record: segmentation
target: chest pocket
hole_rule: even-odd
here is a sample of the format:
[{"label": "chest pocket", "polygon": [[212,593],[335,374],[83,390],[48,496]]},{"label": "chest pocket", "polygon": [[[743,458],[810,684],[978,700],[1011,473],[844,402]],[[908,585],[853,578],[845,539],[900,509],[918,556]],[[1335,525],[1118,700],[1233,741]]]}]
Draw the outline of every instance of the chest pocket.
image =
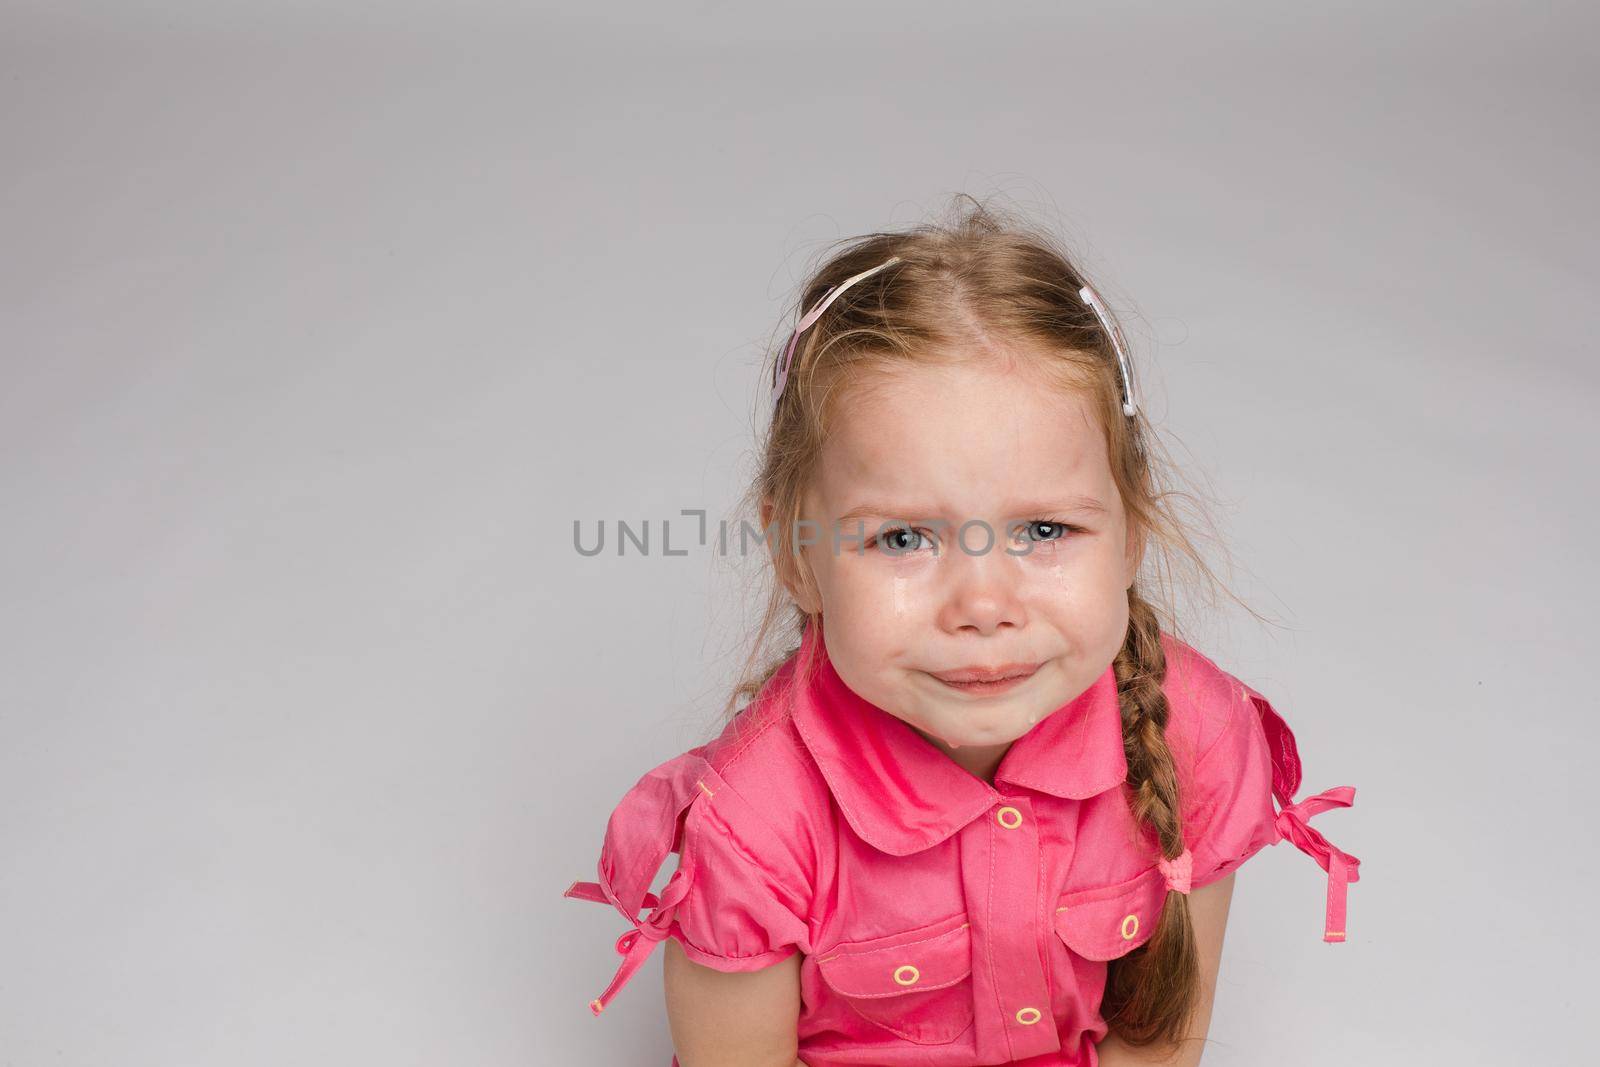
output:
[{"label": "chest pocket", "polygon": [[974,1017],[970,931],[964,914],[930,925],[879,938],[841,944],[818,960],[818,969],[826,984],[863,1018],[907,1040],[920,1044],[944,1044],[955,1040],[971,1027]]},{"label": "chest pocket", "polygon": [[1055,915],[1055,930],[1071,951],[1086,959],[1104,961],[1120,958],[1149,940],[1153,934],[1167,895],[1166,880],[1158,866],[1153,866],[1128,881],[1069,892],[1060,898]]}]

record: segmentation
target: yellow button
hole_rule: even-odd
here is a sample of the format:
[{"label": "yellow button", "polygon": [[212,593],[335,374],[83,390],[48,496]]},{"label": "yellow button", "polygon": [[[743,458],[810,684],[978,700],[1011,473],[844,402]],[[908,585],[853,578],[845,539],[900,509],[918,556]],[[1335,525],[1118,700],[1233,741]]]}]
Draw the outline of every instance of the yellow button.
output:
[{"label": "yellow button", "polygon": [[1122,920],[1121,931],[1121,936],[1125,939],[1131,939],[1137,935],[1139,921],[1136,914],[1130,914]]},{"label": "yellow button", "polygon": [[920,977],[920,971],[913,965],[903,965],[895,970],[893,976],[895,981],[899,984],[907,986],[914,984]]},{"label": "yellow button", "polygon": [[1016,1018],[1018,1022],[1024,1025],[1031,1025],[1037,1022],[1042,1018],[1042,1014],[1038,1009],[1031,1007],[1025,1007],[1016,1013]]},{"label": "yellow button", "polygon": [[1001,826],[1010,829],[1014,829],[1020,826],[1023,820],[1021,812],[1014,807],[1006,806],[999,809],[996,814],[997,820]]}]

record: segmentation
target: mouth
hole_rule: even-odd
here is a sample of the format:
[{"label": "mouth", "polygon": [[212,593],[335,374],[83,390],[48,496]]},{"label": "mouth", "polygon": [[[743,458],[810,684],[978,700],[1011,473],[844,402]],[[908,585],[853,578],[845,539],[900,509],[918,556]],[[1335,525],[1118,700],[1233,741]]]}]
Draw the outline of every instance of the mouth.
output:
[{"label": "mouth", "polygon": [[1014,663],[989,668],[973,667],[941,672],[927,672],[934,678],[950,689],[974,695],[998,694],[1020,686],[1041,667],[1043,663]]}]

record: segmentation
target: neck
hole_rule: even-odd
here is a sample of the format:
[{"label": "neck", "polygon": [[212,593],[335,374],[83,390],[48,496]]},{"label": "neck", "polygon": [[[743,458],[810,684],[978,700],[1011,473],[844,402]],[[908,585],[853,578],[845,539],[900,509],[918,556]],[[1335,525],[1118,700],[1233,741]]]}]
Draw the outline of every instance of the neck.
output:
[{"label": "neck", "polygon": [[994,774],[1013,742],[987,746],[954,746],[913,726],[918,734],[971,774],[992,786]]}]

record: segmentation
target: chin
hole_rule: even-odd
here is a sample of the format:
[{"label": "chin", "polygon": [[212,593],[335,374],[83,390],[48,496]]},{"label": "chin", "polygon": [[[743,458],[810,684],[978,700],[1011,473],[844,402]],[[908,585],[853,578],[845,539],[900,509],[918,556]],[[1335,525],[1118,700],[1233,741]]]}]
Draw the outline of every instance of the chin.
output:
[{"label": "chin", "polygon": [[964,747],[985,747],[1011,743],[1025,735],[1034,724],[1027,722],[1026,712],[1018,712],[1005,716],[1003,721],[990,728],[975,730],[968,724],[959,725],[943,731],[924,727],[925,731],[948,744]]}]

